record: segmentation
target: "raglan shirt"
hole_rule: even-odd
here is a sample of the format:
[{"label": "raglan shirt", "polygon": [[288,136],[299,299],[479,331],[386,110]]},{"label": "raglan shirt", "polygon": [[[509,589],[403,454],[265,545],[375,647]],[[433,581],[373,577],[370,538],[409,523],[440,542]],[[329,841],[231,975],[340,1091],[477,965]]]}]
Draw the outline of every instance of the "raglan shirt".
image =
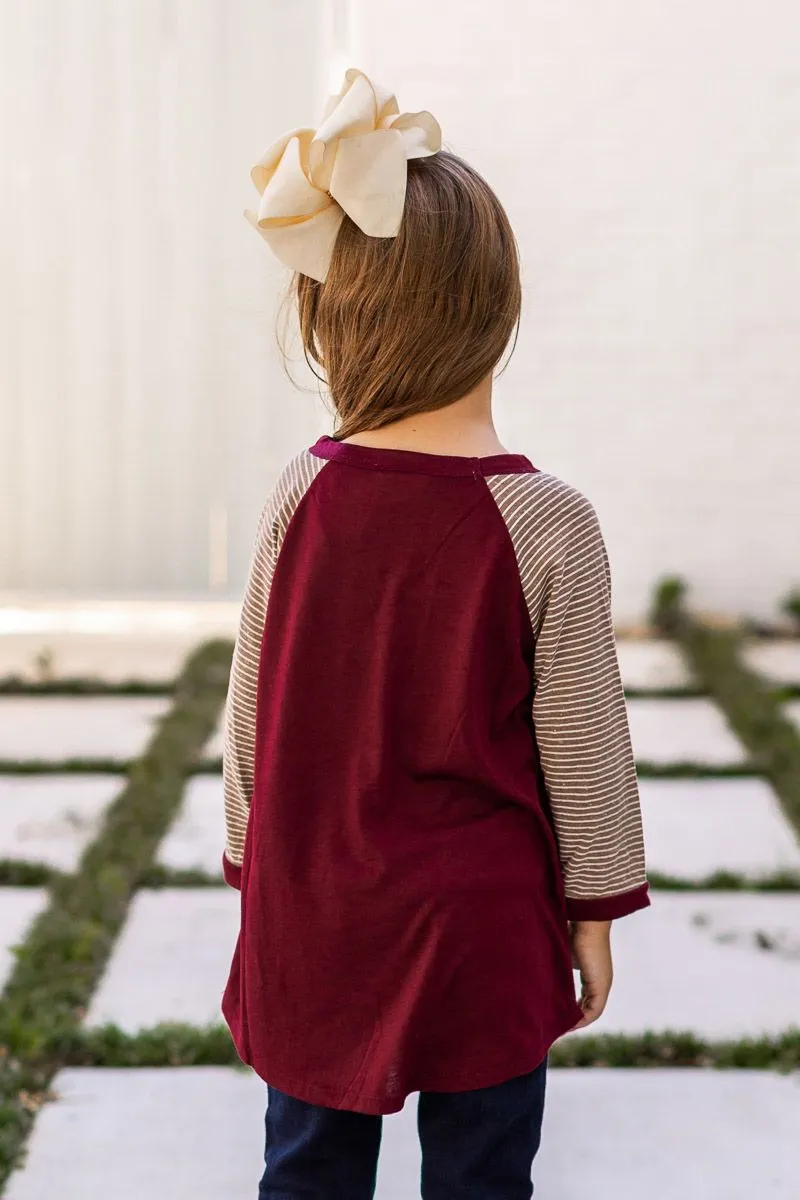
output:
[{"label": "raglan shirt", "polygon": [[397,1112],[410,1092],[485,1088],[536,1068],[554,1041],[579,1021],[568,939],[568,920],[616,919],[648,905],[637,781],[612,624],[609,563],[595,512],[583,494],[515,453],[471,458],[367,447],[323,437],[284,469],[260,517],[237,636],[226,705],[223,767],[227,834],[223,863],[226,880],[241,891],[241,928],[222,1005],[239,1053],[271,1085],[308,1102],[370,1113]]}]

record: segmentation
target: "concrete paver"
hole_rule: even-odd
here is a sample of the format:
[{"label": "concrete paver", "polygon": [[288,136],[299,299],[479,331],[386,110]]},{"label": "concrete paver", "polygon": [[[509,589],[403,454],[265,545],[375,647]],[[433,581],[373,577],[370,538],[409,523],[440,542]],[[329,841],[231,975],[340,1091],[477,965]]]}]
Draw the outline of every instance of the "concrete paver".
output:
[{"label": "concrete paver", "polygon": [[800,1011],[800,895],[701,892],[695,893],[655,892],[652,907],[615,923],[613,931],[615,981],[606,1011],[596,1025],[571,1036],[578,1037],[617,1033],[635,1035],[650,1031],[690,1031],[709,1040],[723,1040],[767,1034],[776,1035],[797,1024]]},{"label": "concrete paver", "polygon": [[63,871],[75,871],[84,848],[98,831],[104,811],[125,784],[123,776],[66,774],[62,775],[0,775],[0,857],[45,864]]},{"label": "concrete paver", "polygon": [[192,777],[187,783],[182,807],[177,819],[161,845],[158,857],[159,864],[172,869],[198,869],[217,875],[221,874],[221,858],[225,840],[223,789],[222,777],[214,775]]},{"label": "concrete paver", "polygon": [[617,649],[623,683],[628,688],[681,688],[693,684],[693,678],[686,662],[679,649],[671,642],[661,639],[646,639],[620,638],[617,643]]},{"label": "concrete paver", "polygon": [[117,1024],[128,1033],[164,1022],[183,1022],[200,1026],[222,1021],[220,1004],[239,928],[239,894],[228,887],[142,891],[136,895],[104,976],[89,1008],[88,1025]]},{"label": "concrete paver", "polygon": [[211,737],[204,748],[204,758],[216,760],[222,758],[224,746],[224,732],[225,710],[224,705],[223,707]]},{"label": "concrete paver", "polygon": [[677,762],[694,762],[705,765],[724,765],[744,762],[746,757],[743,747],[729,728],[722,714],[712,701],[704,698],[666,699],[633,698],[627,702],[632,740],[637,760],[665,764]]},{"label": "concrete paver", "polygon": [[108,684],[131,682],[161,684],[171,682],[179,673],[186,658],[199,644],[195,633],[139,637],[74,632],[47,636],[29,634],[0,638],[0,677],[15,676],[28,682],[55,681],[63,679],[97,679]]},{"label": "concrete paver", "polygon": [[800,842],[786,819],[770,786],[762,779],[733,778],[729,779],[642,779],[640,786],[648,866],[649,870],[697,881],[723,869],[751,878],[783,870],[800,871]]},{"label": "concrete paver", "polygon": [[0,888],[0,990],[4,987],[13,969],[15,962],[13,948],[22,942],[33,922],[46,906],[48,894],[42,889],[12,888]]},{"label": "concrete paver", "polygon": [[800,685],[800,638],[790,639],[780,639],[753,640],[744,647],[744,659],[751,668],[763,675],[776,684]]},{"label": "concrete paver", "polygon": [[0,696],[0,759],[56,761],[71,758],[110,758],[131,759],[141,753],[156,730],[156,721],[167,713],[170,705],[169,697],[117,696],[90,697],[84,696],[28,696]]},{"label": "concrete paver", "polygon": [[800,732],[800,699],[789,701],[785,706],[785,712],[788,718]]},{"label": "concrete paver", "polygon": [[36,600],[26,596],[17,600],[9,596],[0,611],[0,679],[14,675],[30,681],[71,677],[93,677],[112,684],[121,681],[168,682],[177,675],[187,654],[211,637],[234,640],[241,606],[239,601],[146,599],[98,600]]},{"label": "concrete paver", "polygon": [[[583,1200],[587,1196],[658,1200],[753,1200],[795,1200],[800,1190],[800,1158],[796,1153],[796,1133],[800,1120],[800,1085],[797,1079],[759,1071],[551,1070],[542,1149],[534,1166],[534,1179],[543,1200]],[[254,1075],[223,1067],[153,1070],[71,1069],[58,1074],[54,1087],[60,1099],[44,1108],[34,1128],[26,1167],[12,1178],[5,1200],[43,1200],[57,1178],[59,1200],[113,1196],[115,1200],[183,1200],[251,1200],[262,1169],[265,1087]],[[410,1200],[419,1195],[420,1152],[415,1127],[416,1103],[411,1097],[402,1113],[385,1119],[376,1200]]]}]

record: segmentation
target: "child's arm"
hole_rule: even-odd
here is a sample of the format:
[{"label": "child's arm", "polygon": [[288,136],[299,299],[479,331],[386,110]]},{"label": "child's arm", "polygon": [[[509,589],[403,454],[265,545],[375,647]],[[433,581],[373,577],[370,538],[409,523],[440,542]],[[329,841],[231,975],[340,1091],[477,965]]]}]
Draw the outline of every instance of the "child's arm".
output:
[{"label": "child's arm", "polygon": [[534,668],[534,727],[560,851],[570,921],[605,922],[647,906],[648,901],[638,786],[612,621],[610,571],[605,545],[593,507],[579,492],[565,487],[560,496],[560,531],[541,594]]},{"label": "child's arm", "polygon": [[227,838],[223,864],[226,881],[234,887],[240,888],[244,849],[255,779],[256,713],[261,646],[271,586],[283,540],[298,506],[327,461],[304,451],[288,463],[280,475],[261,513],[251,559],[233,658],[225,711],[224,731],[223,776]]},{"label": "child's arm", "polygon": [[226,829],[226,846],[223,858],[223,869],[226,881],[233,887],[240,888],[244,846],[254,782],[256,704],[260,651],[274,558],[270,551],[275,510],[275,497],[271,497],[262,511],[251,559],[233,656],[224,719],[223,781]]},{"label": "child's arm", "polygon": [[597,1020],[605,1008],[613,981],[613,968],[610,939],[611,921],[584,921],[573,923],[570,931],[573,965],[580,973],[581,989],[580,1003],[584,1016],[575,1028],[583,1028]]}]

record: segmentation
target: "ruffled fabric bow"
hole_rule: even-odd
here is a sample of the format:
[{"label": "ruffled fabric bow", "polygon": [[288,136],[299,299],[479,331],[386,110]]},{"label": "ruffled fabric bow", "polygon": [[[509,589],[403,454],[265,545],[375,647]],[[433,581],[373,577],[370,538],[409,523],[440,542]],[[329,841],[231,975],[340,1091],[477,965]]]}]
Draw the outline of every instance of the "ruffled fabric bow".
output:
[{"label": "ruffled fabric bow", "polygon": [[361,71],[349,69],[340,93],[330,98],[319,129],[293,129],[269,147],[250,173],[261,198],[257,213],[248,210],[244,213],[282,263],[321,282],[326,278],[337,234],[345,213],[370,237],[395,237],[399,231],[404,207],[408,159],[433,155],[441,148],[441,128],[429,111],[401,115],[395,96],[372,82]]}]

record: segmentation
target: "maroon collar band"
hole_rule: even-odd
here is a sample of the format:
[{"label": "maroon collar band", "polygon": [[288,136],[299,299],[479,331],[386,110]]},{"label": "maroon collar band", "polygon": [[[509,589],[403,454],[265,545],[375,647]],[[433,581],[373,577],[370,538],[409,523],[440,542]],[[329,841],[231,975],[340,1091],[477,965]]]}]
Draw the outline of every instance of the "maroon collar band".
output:
[{"label": "maroon collar band", "polygon": [[485,477],[494,475],[535,473],[537,469],[525,455],[512,453],[475,457],[444,455],[400,449],[371,447],[349,442],[343,442],[324,434],[310,449],[315,456],[362,468],[436,475]]}]

